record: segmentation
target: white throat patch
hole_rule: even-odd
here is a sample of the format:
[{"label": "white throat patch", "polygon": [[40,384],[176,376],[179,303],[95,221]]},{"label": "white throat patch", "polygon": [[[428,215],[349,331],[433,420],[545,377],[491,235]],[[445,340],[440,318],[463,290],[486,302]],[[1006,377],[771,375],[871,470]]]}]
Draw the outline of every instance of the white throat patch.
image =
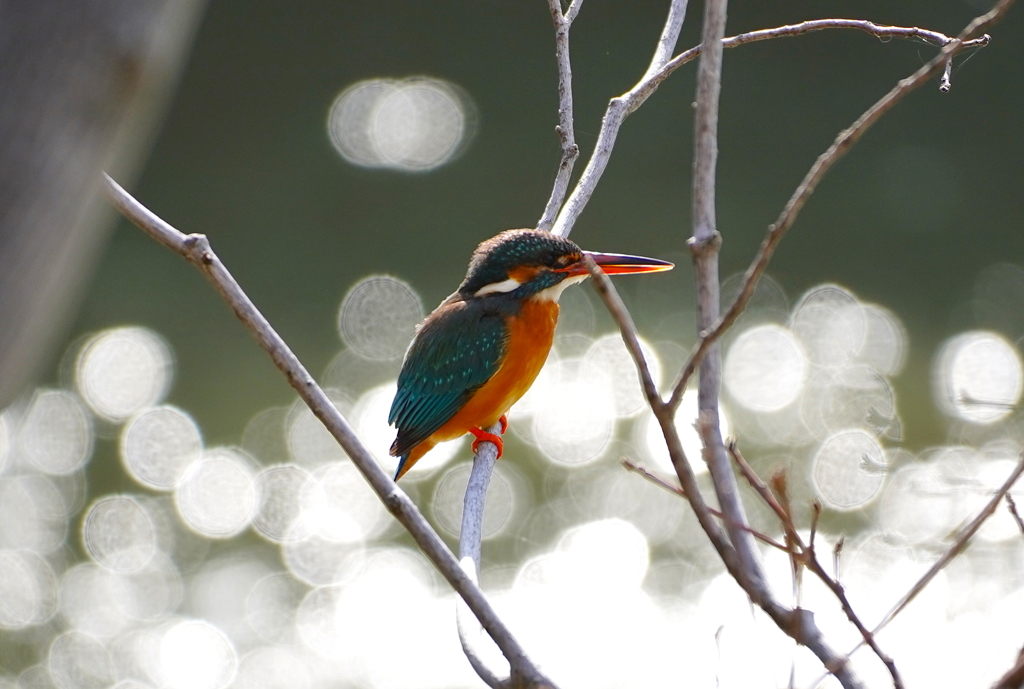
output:
[{"label": "white throat patch", "polygon": [[475,292],[474,296],[478,297],[493,293],[508,293],[520,287],[522,283],[512,278],[509,278],[503,281],[486,285]]},{"label": "white throat patch", "polygon": [[549,301],[557,303],[562,292],[565,288],[571,285],[580,283],[589,277],[588,273],[581,275],[577,275],[565,278],[558,284],[543,290],[534,295],[532,298],[539,301]]}]

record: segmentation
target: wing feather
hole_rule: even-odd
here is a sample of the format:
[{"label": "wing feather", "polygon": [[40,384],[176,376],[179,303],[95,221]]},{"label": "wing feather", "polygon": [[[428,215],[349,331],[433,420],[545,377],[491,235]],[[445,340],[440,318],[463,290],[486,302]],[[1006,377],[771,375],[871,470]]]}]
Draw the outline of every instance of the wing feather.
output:
[{"label": "wing feather", "polygon": [[419,330],[408,352],[398,379],[398,389],[389,414],[389,422],[397,427],[398,435],[390,451],[393,456],[402,456],[443,426],[498,369],[506,349],[506,331],[502,312],[486,305],[458,300],[450,300],[437,309]]}]

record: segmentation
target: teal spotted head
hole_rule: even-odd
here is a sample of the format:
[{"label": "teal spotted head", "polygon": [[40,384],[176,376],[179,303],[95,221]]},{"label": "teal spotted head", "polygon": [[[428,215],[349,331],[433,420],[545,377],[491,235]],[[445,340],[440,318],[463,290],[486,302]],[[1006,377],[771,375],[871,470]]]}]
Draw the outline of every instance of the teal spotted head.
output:
[{"label": "teal spotted head", "polygon": [[589,275],[583,258],[589,255],[607,274],[665,271],[672,268],[674,264],[656,259],[620,254],[610,254],[585,251],[570,240],[541,230],[520,229],[506,231],[481,243],[473,254],[466,276],[458,291],[463,299],[482,298],[495,295],[507,295],[518,300],[533,297],[548,298],[555,302],[564,288],[585,279]]}]

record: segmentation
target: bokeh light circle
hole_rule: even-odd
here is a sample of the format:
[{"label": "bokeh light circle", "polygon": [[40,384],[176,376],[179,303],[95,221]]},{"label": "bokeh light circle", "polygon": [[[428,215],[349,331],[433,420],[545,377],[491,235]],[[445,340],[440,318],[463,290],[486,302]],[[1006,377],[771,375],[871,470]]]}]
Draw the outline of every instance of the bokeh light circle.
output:
[{"label": "bokeh light circle", "polygon": [[[460,534],[463,514],[463,504],[472,466],[472,462],[464,462],[448,469],[437,483],[431,505],[438,524],[450,535],[456,537]],[[495,465],[488,485],[483,517],[482,538],[492,538],[500,534],[509,526],[517,507],[517,486],[505,466],[499,463]]]},{"label": "bokeh light circle", "polygon": [[175,491],[175,501],[181,517],[189,527],[199,534],[213,538],[228,538],[244,530],[252,519],[256,505],[255,477],[250,462],[246,456],[237,450],[226,448],[219,448],[205,452],[203,457],[191,465]]},{"label": "bokeh light circle", "polygon": [[[708,468],[702,454],[703,443],[694,425],[698,417],[698,394],[696,390],[688,390],[682,397],[674,418],[681,445],[689,463],[695,474],[707,473]],[[637,428],[639,432],[638,443],[653,463],[663,472],[675,473],[661,427],[653,414],[647,414],[640,422]],[[719,419],[722,439],[730,437],[731,427],[728,416],[723,409],[719,406]]]},{"label": "bokeh light circle", "polygon": [[282,552],[284,563],[293,577],[312,586],[333,586],[349,581],[362,564],[366,545],[360,541],[343,542],[327,540],[318,534],[312,534],[300,540],[291,540],[282,544]]},{"label": "bokeh light circle", "polygon": [[566,466],[578,466],[587,464],[598,459],[607,447],[613,436],[617,414],[616,406],[608,387],[589,380],[578,379],[565,381],[560,384],[556,395],[550,395],[543,400],[534,414],[532,427],[535,440],[544,457],[555,464]]},{"label": "bokeh light circle", "polygon": [[287,573],[274,573],[266,576],[255,584],[247,596],[245,605],[247,621],[263,639],[269,642],[279,642],[288,640],[294,633],[295,612],[307,591],[306,585]]},{"label": "bokeh light circle", "polygon": [[407,283],[391,276],[377,275],[365,278],[354,285],[344,297],[338,314],[338,331],[345,345],[366,359],[375,360],[392,360],[403,356],[414,334],[416,326],[421,322],[424,316],[422,301],[414,289]]},{"label": "bokeh light circle", "polygon": [[253,521],[254,528],[262,535],[273,542],[277,542],[304,537],[308,531],[302,523],[303,497],[311,484],[311,478],[308,472],[295,465],[275,465],[262,469],[256,479],[257,506]]},{"label": "bokeh light circle", "polygon": [[381,502],[369,487],[358,469],[349,461],[340,461],[318,467],[306,485],[300,497],[302,503],[301,526],[302,535],[313,533],[331,542],[344,543],[362,542],[380,535],[390,522],[388,513]]},{"label": "bokeh light circle", "polygon": [[146,512],[134,498],[122,495],[105,497],[98,500],[89,508],[83,521],[83,540],[86,550],[97,563],[113,571],[126,572],[140,569],[148,563],[156,550],[156,535],[154,526]]},{"label": "bokeh light circle", "polygon": [[[360,397],[353,409],[351,417],[353,425],[359,436],[385,469],[393,475],[397,467],[399,459],[390,455],[389,450],[396,436],[396,431],[387,421],[397,386],[392,382],[368,390]],[[435,470],[449,462],[464,445],[466,435],[462,438],[438,444],[418,461],[406,474],[403,480],[416,481],[431,475]]]},{"label": "bokeh light circle", "polygon": [[238,662],[236,652],[230,640],[222,631],[210,623],[200,620],[186,620],[173,626],[162,635],[159,647],[159,662],[160,674],[168,689],[221,689],[229,685],[235,677]]},{"label": "bokeh light circle", "polygon": [[87,634],[77,631],[69,631],[56,638],[51,646],[48,663],[49,670],[55,682],[63,689],[100,689],[112,685],[114,678],[114,669],[109,654],[100,642]]},{"label": "bokeh light circle", "polygon": [[19,443],[29,462],[45,473],[56,475],[66,475],[80,469],[91,456],[93,447],[93,430],[91,420],[75,394],[64,391],[40,389],[34,393],[19,430]]},{"label": "bokeh light circle", "polygon": [[874,304],[866,304],[863,309],[867,324],[867,337],[859,357],[865,363],[871,366],[882,375],[895,376],[901,371],[906,360],[908,335],[905,328],[900,320],[888,310]]},{"label": "bokeh light circle", "polygon": [[724,381],[727,389],[735,401],[744,407],[756,412],[775,412],[792,404],[802,392],[807,375],[809,362],[801,344],[791,331],[779,325],[769,324],[748,329],[737,337],[730,347],[724,363]]},{"label": "bokeh light circle", "polygon": [[851,429],[835,433],[822,443],[812,461],[812,480],[815,491],[825,505],[835,510],[846,511],[862,508],[877,495],[885,480],[887,464],[885,452],[873,435],[858,429]]},{"label": "bokeh light circle", "polygon": [[165,405],[150,408],[135,416],[125,426],[120,437],[120,454],[125,468],[134,479],[146,487],[162,491],[171,490],[180,480],[189,464],[198,459],[202,451],[202,439],[198,425],[188,414],[174,407]]},{"label": "bokeh light circle", "polygon": [[[618,332],[598,338],[592,343],[583,358],[582,375],[583,379],[592,381],[602,377],[606,378],[611,388],[611,396],[618,417],[627,417],[635,415],[646,407],[646,399],[635,364]],[[661,384],[661,362],[653,348],[644,341],[640,340],[641,348],[656,386]]]},{"label": "bokeh light circle", "polygon": [[173,364],[171,350],[162,338],[151,330],[140,327],[123,327],[104,331],[90,338],[81,349],[76,362],[75,379],[82,397],[98,416],[110,421],[122,421],[161,401],[169,390],[173,374]]},{"label": "bokeh light circle", "polygon": [[948,414],[976,424],[990,424],[1003,419],[1011,413],[1019,401],[1024,387],[1024,373],[1019,352],[999,334],[986,331],[972,331],[954,337],[942,346],[933,369],[933,385],[937,402]]},{"label": "bokeh light circle", "polygon": [[800,339],[811,362],[823,367],[836,368],[845,366],[859,354],[864,346],[868,325],[862,305],[853,294],[838,285],[824,284],[811,289],[804,295],[794,309],[790,321],[790,329]]},{"label": "bokeh light circle", "polygon": [[314,685],[305,658],[285,648],[270,646],[259,648],[247,654],[240,663],[237,677],[232,685],[233,689],[308,689]]},{"label": "bokeh light circle", "polygon": [[955,526],[955,506],[959,498],[935,465],[927,464],[909,464],[892,473],[878,504],[879,523],[888,538],[899,543],[919,544],[940,542]]},{"label": "bokeh light circle", "polygon": [[[296,463],[306,467],[313,467],[326,463],[347,459],[347,455],[324,425],[302,400],[297,400],[289,411],[285,423],[285,438],[288,451]],[[351,401],[336,389],[324,391],[333,404],[346,418],[350,418]]]},{"label": "bokeh light circle", "polygon": [[56,608],[57,588],[53,571],[49,564],[39,556],[24,550],[0,550],[0,629],[19,629],[44,622],[52,616]]},{"label": "bokeh light circle", "polygon": [[0,480],[0,548],[24,549],[39,553],[48,553],[58,548],[64,543],[68,529],[69,505],[51,477],[28,474]]},{"label": "bokeh light circle", "polygon": [[472,135],[475,121],[472,102],[464,91],[450,82],[428,77],[414,77],[406,79],[372,79],[356,83],[346,89],[335,99],[328,113],[327,126],[329,137],[336,150],[351,164],[371,168],[385,168],[409,172],[422,172],[432,170],[453,160],[462,150]]}]

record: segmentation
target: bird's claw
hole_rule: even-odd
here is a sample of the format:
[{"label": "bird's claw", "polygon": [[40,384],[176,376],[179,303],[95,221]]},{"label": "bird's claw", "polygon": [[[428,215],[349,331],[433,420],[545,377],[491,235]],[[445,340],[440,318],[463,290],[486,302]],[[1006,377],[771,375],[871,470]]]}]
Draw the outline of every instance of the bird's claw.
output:
[{"label": "bird's claw", "polygon": [[476,438],[472,445],[472,449],[474,454],[478,452],[478,447],[481,442],[491,442],[497,447],[497,455],[496,459],[501,457],[503,452],[503,441],[500,436],[484,431],[478,428],[471,428],[470,431]]}]

